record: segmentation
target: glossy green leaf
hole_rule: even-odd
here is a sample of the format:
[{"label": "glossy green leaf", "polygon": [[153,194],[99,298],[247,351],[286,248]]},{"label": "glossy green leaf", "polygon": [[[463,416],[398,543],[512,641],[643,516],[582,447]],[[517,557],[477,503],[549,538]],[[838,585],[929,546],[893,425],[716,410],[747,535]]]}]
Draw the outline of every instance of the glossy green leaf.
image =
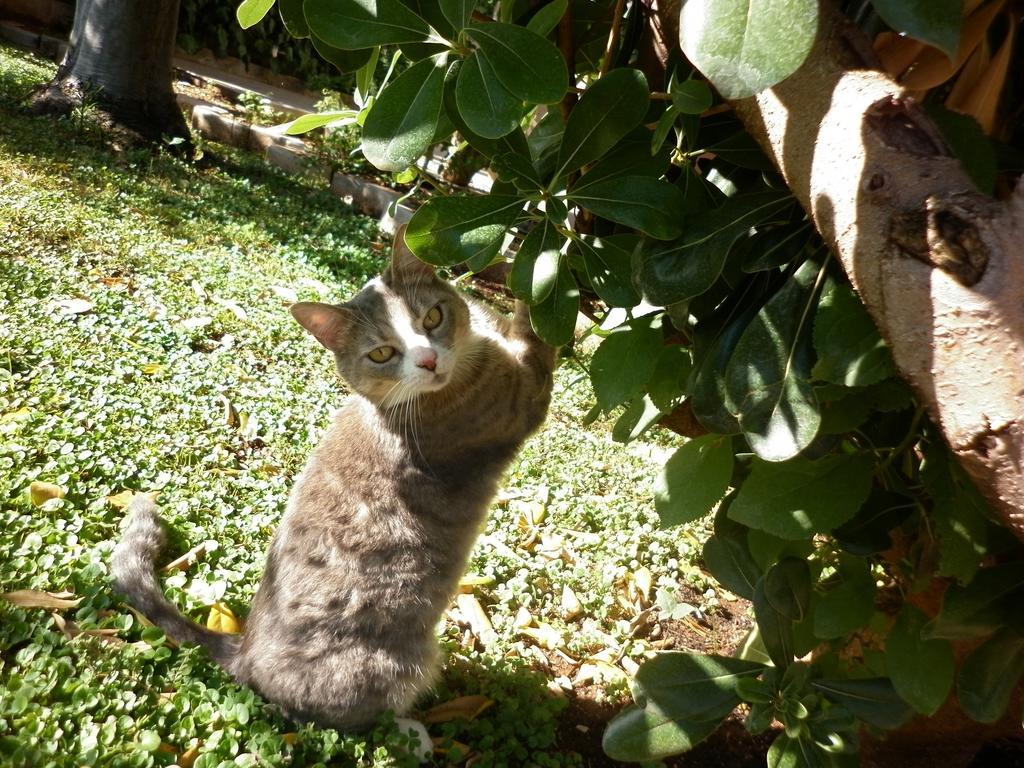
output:
[{"label": "glossy green leaf", "polygon": [[713,102],[712,92],[705,82],[691,79],[672,84],[671,92],[672,102],[676,109],[685,114],[699,114],[710,108]]},{"label": "glossy green leaf", "polygon": [[517,254],[508,280],[509,286],[515,296],[534,305],[544,300],[554,288],[560,264],[563,259],[561,248],[564,243],[564,238],[546,217],[532,229],[523,241]]},{"label": "glossy green leaf", "polygon": [[601,217],[639,230],[655,238],[665,240],[677,237],[682,233],[682,221],[684,205],[683,195],[678,188],[666,182],[643,176],[623,176],[578,186],[568,193],[568,199]]},{"label": "glossy green leaf", "polygon": [[960,39],[962,5],[960,0],[872,0],[872,4],[879,15],[893,30],[934,46],[946,53],[952,59],[956,57]]},{"label": "glossy green leaf", "polygon": [[623,68],[610,71],[588,88],[571,112],[566,125],[556,166],[555,178],[560,177],[602,157],[644,119],[649,103],[649,89],[645,75],[637,69]]},{"label": "glossy green leaf", "polygon": [[430,146],[437,128],[442,102],[444,71],[435,59],[426,59],[409,68],[384,88],[371,109],[363,125],[362,144],[364,155],[378,170],[401,171],[414,163]]},{"label": "glossy green leaf", "polygon": [[934,123],[953,152],[960,160],[961,166],[983,193],[994,196],[999,170],[996,150],[992,139],[986,135],[983,128],[973,116],[953,111],[935,101],[924,105],[927,113]]},{"label": "glossy green leaf", "polygon": [[283,23],[287,31],[292,37],[299,38],[304,38],[309,37],[310,33],[309,27],[304,14],[303,6],[304,0],[278,0],[278,9]]},{"label": "glossy green leaf", "polygon": [[678,117],[678,111],[673,105],[669,105],[659,119],[651,138],[651,155],[657,154],[664,144]]},{"label": "glossy green leaf", "polygon": [[371,58],[373,49],[345,50],[331,46],[314,33],[310,32],[310,41],[319,56],[342,72],[350,72],[360,69]]},{"label": "glossy green leaf", "polygon": [[543,301],[533,306],[531,310],[531,324],[538,337],[551,346],[560,346],[567,343],[572,339],[579,309],[579,292],[566,260],[560,258],[558,271],[554,285],[549,294]]},{"label": "glossy green leaf", "polygon": [[632,307],[638,304],[641,297],[633,283],[631,263],[633,251],[639,239],[633,235],[623,234],[600,238],[592,235],[581,235],[573,243],[573,248],[579,252],[582,257],[586,274],[594,290],[603,301],[611,307]]},{"label": "glossy green leaf", "polygon": [[695,372],[689,385],[693,412],[702,425],[710,431],[719,434],[737,434],[742,431],[735,415],[736,409],[726,391],[724,375],[728,362],[744,330],[756,314],[758,306],[752,302],[738,309],[735,315],[730,314],[725,325],[706,337],[699,326],[694,337],[695,347]]},{"label": "glossy green leaf", "polygon": [[299,135],[324,126],[341,123],[345,125],[354,123],[358,114],[357,110],[341,110],[303,115],[291,122],[284,131],[286,135]]},{"label": "glossy green leaf", "polygon": [[736,521],[785,539],[801,539],[816,533],[826,533],[852,517],[867,497],[870,490],[874,461],[868,454],[835,454],[815,460],[798,458],[782,463],[767,462],[757,458],[752,461],[750,474],[741,487],[736,500],[729,509],[729,516]]},{"label": "glossy green leaf", "polygon": [[818,357],[813,373],[815,378],[851,387],[864,386],[876,383],[894,375],[895,368],[889,351],[867,311],[849,286],[830,279],[823,292],[814,323],[814,344]]},{"label": "glossy green leaf", "polygon": [[243,29],[247,29],[261,21],[273,5],[275,0],[243,0],[237,8],[236,13],[237,20],[239,24]]},{"label": "glossy green leaf", "polygon": [[962,663],[957,679],[957,696],[961,708],[970,718],[983,723],[995,723],[1002,717],[1024,672],[1024,638],[1013,629],[1004,628],[973,650]]},{"label": "glossy green leaf", "polygon": [[564,60],[556,47],[546,39],[523,27],[501,23],[473,23],[468,28],[469,34],[505,88],[519,99],[534,104],[550,104],[560,100],[568,87],[568,76]]},{"label": "glossy green leaf", "polygon": [[940,639],[922,639],[921,632],[927,622],[927,617],[911,604],[905,603],[886,639],[885,650],[886,667],[893,685],[899,696],[917,711],[927,716],[935,714],[948,697],[954,682],[955,665],[953,651],[948,641]]},{"label": "glossy green leaf", "polygon": [[813,613],[813,631],[816,637],[824,639],[833,639],[842,637],[867,624],[874,610],[874,601],[876,590],[875,582],[867,572],[844,580],[829,590],[816,602]]},{"label": "glossy green leaf", "polygon": [[680,405],[686,393],[686,384],[692,369],[691,351],[681,344],[670,344],[663,347],[658,355],[653,373],[647,384],[647,389],[653,402],[666,413]]},{"label": "glossy green leaf", "polygon": [[642,255],[639,274],[640,285],[645,297],[650,303],[661,306],[684,301],[703,294],[713,285],[722,271],[726,256],[734,241],[748,231],[750,227],[774,219],[793,202],[787,191],[769,190],[735,197],[688,226],[685,237],[676,242],[652,245]]},{"label": "glossy green leaf", "polygon": [[673,651],[660,652],[640,665],[633,683],[637,704],[652,705],[681,719],[716,720],[729,714],[740,701],[734,689],[741,679],[755,677],[766,669],[763,664],[743,660],[732,657]]},{"label": "glossy green leaf", "polygon": [[613,425],[612,432],[613,441],[621,443],[628,443],[638,438],[658,421],[663,414],[648,395],[644,395],[633,399]]},{"label": "glossy green leaf", "polygon": [[814,744],[810,739],[798,738],[792,738],[785,733],[781,733],[773,742],[767,752],[767,768],[831,768],[831,762],[825,753]]},{"label": "glossy green leaf", "polygon": [[747,550],[745,543],[727,540],[716,534],[706,539],[702,551],[702,557],[707,571],[724,587],[735,594],[746,599],[752,599],[754,588],[762,572]]},{"label": "glossy green leaf", "polygon": [[507,90],[495,76],[486,58],[477,52],[467,58],[459,71],[455,93],[458,111],[470,129],[484,138],[497,139],[517,129],[523,110],[523,102]]},{"label": "glossy green leaf", "polygon": [[820,269],[817,263],[808,260],[761,309],[744,331],[731,357],[725,372],[725,386],[741,427],[751,447],[760,458],[770,461],[784,461],[803,451],[816,437],[821,418],[817,399],[810,381],[810,309],[815,299],[814,285]]},{"label": "glossy green leaf", "polygon": [[781,615],[795,622],[801,621],[806,617],[809,605],[811,590],[811,583],[809,567],[806,560],[788,557],[781,560],[770,567],[764,576],[764,594],[770,605]]},{"label": "glossy green leaf", "polygon": [[436,266],[449,266],[472,259],[493,257],[499,250],[506,232],[518,218],[525,201],[517,196],[492,194],[487,196],[465,195],[443,197],[439,196],[432,197],[416,210],[408,225],[405,237],[407,245],[421,259]]},{"label": "glossy green leaf", "polygon": [[606,755],[615,760],[632,762],[651,761],[688,751],[712,734],[721,724],[721,720],[680,720],[654,706],[639,707],[631,706],[613,718],[609,723],[602,738],[602,747]]},{"label": "glossy green leaf", "polygon": [[755,233],[746,241],[747,245],[740,269],[748,273],[774,269],[790,264],[800,257],[805,252],[805,248],[812,236],[813,229],[809,223],[801,222],[795,225],[787,225]]},{"label": "glossy green leaf", "polygon": [[440,9],[445,18],[451,25],[454,30],[458,31],[466,27],[470,22],[476,4],[474,0],[437,0]]},{"label": "glossy green leaf", "polygon": [[914,505],[907,497],[873,487],[867,500],[853,517],[832,532],[837,541],[844,550],[858,556],[863,557],[885,551],[892,546],[892,538],[890,532],[898,526],[910,515]]},{"label": "glossy green leaf", "polygon": [[590,368],[590,376],[598,404],[607,411],[631,399],[641,392],[653,373],[656,360],[663,343],[659,315],[649,315],[637,319],[614,330],[603,340],[594,353]]},{"label": "glossy green leaf", "polygon": [[792,663],[795,653],[796,645],[793,629],[793,620],[776,609],[769,600],[765,591],[765,577],[762,577],[755,586],[752,601],[759,636],[769,656],[776,667],[784,669]]},{"label": "glossy green leaf", "polygon": [[1006,625],[1013,616],[1019,614],[1021,602],[1024,597],[1024,561],[1015,561],[980,569],[969,584],[962,586],[954,583],[945,592],[940,613],[925,627],[924,636],[928,638],[967,639],[979,637],[989,634]]},{"label": "glossy green leaf", "polygon": [[674,453],[656,477],[654,488],[655,506],[663,528],[699,519],[707,515],[722,498],[728,489],[733,469],[733,453],[731,439],[716,435],[706,435],[689,440]]},{"label": "glossy green leaf", "polygon": [[810,52],[818,26],[818,0],[687,0],[682,6],[680,18],[680,44],[685,55],[715,86],[726,99],[745,98],[774,85],[796,71]]},{"label": "glossy green leaf", "polygon": [[840,679],[822,679],[812,681],[810,685],[831,701],[842,706],[859,719],[886,730],[897,729],[908,721],[913,715],[913,711],[897,694],[888,678]]},{"label": "glossy green leaf", "polygon": [[568,0],[554,0],[542,6],[531,18],[527,24],[527,28],[539,35],[545,37],[553,31],[563,17],[568,6]]},{"label": "glossy green leaf", "polygon": [[304,11],[310,30],[329,45],[345,50],[355,50],[384,45],[423,41],[429,37],[429,27],[423,19],[398,0],[304,0]]},{"label": "glossy green leaf", "polygon": [[[464,62],[460,60],[453,62],[445,76],[445,83],[443,99],[445,113],[455,126],[460,135],[475,149],[490,158],[511,154],[522,158],[522,162],[531,163],[531,151],[525,135],[521,128],[517,127],[511,132],[496,139],[490,139],[482,136],[471,130],[459,112],[456,93],[459,74]],[[535,176],[537,171],[533,171],[530,176]]]}]

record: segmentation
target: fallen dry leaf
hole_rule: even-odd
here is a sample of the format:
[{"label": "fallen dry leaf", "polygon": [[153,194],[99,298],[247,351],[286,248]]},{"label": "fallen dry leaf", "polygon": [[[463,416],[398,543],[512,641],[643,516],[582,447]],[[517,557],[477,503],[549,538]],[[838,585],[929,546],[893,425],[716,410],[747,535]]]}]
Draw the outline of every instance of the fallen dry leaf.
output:
[{"label": "fallen dry leaf", "polygon": [[423,723],[432,724],[446,722],[457,719],[472,720],[494,704],[493,700],[481,695],[466,695],[437,705],[426,711],[422,717]]},{"label": "fallen dry leaf", "polygon": [[529,627],[533,622],[534,618],[528,609],[524,606],[520,606],[513,620],[513,626],[517,628],[522,628]]},{"label": "fallen dry leaf", "polygon": [[458,594],[456,600],[457,606],[476,637],[485,647],[494,643],[497,639],[497,635],[481,604],[472,594]]},{"label": "fallen dry leaf", "polygon": [[539,644],[540,646],[549,650],[553,650],[562,645],[563,641],[561,633],[549,624],[541,622],[534,628],[528,627],[519,629],[521,633],[529,637]]},{"label": "fallen dry leaf", "polygon": [[60,486],[52,483],[40,481],[33,481],[30,486],[30,495],[31,503],[35,506],[40,506],[48,500],[56,498],[64,498],[66,494],[66,490]]},{"label": "fallen dry leaf", "polygon": [[182,555],[166,564],[161,570],[166,573],[186,569],[205,555],[216,550],[218,546],[217,542],[213,540],[206,540],[191,549]]},{"label": "fallen dry leaf", "polygon": [[460,579],[458,587],[459,592],[464,593],[472,593],[477,587],[494,585],[496,579],[492,576],[477,576],[467,574]]},{"label": "fallen dry leaf", "polygon": [[274,294],[284,302],[289,304],[298,302],[298,297],[295,291],[290,288],[282,286],[271,286],[271,289]]},{"label": "fallen dry leaf", "polygon": [[78,298],[64,298],[56,301],[54,305],[58,312],[64,315],[76,315],[90,312],[94,307],[93,302]]},{"label": "fallen dry leaf", "polygon": [[55,593],[33,590],[17,590],[11,592],[0,594],[0,599],[23,608],[69,609],[77,607],[81,602],[83,598],[72,598],[72,593],[64,592]]},{"label": "fallen dry leaf", "polygon": [[238,634],[241,630],[240,622],[228,606],[223,603],[218,601],[212,605],[205,625],[210,629],[229,634]]},{"label": "fallen dry leaf", "polygon": [[572,589],[568,585],[564,585],[561,597],[561,605],[563,616],[568,622],[578,617],[582,612],[582,607],[578,598]]}]

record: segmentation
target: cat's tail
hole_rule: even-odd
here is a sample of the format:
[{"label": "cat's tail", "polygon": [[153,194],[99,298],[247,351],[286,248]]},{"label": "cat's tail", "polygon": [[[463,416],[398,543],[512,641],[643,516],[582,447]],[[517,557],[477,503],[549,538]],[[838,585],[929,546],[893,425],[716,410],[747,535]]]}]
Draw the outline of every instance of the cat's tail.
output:
[{"label": "cat's tail", "polygon": [[155,573],[156,559],[165,545],[166,535],[164,525],[157,513],[155,504],[150,498],[140,495],[134,498],[128,508],[128,519],[121,538],[114,551],[111,559],[113,583],[117,591],[126,596],[134,607],[175,641],[192,643],[203,646],[215,661],[230,672],[240,641],[240,636],[216,632],[200,625],[187,618],[164,595]]}]

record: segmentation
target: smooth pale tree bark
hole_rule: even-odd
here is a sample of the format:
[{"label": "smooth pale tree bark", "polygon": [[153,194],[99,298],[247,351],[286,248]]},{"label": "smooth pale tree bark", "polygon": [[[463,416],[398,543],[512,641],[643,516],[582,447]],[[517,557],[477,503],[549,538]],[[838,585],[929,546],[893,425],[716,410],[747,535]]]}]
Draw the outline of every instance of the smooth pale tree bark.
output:
[{"label": "smooth pale tree bark", "polygon": [[838,257],[892,351],[897,366],[941,429],[957,458],[1006,525],[1024,541],[1024,184],[1005,203],[979,192],[924,112],[894,81],[876,69],[873,52],[866,38],[825,0],[816,45],[800,70],[776,87],[732,104],[745,126],[777,164],[788,185]]},{"label": "smooth pale tree bark", "polygon": [[31,97],[31,108],[38,113],[65,114],[84,103],[93,104],[110,118],[114,124],[150,142],[169,136],[188,138],[188,131],[172,90],[173,56],[180,0],[78,0],[68,49],[54,79]]}]

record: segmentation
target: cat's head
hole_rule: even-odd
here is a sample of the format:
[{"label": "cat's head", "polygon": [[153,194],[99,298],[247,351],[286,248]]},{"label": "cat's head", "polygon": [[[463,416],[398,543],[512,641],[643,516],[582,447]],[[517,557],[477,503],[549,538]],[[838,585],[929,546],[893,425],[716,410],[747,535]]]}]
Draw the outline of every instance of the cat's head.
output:
[{"label": "cat's head", "polygon": [[339,374],[357,392],[378,405],[389,408],[423,394],[441,390],[451,383],[460,359],[460,341],[465,338],[469,327],[469,311],[465,302],[451,286],[437,278],[432,268],[417,259],[404,244],[404,231],[398,231],[390,265],[351,299],[339,305],[305,302],[294,304],[290,312],[325,347],[334,353]]}]

